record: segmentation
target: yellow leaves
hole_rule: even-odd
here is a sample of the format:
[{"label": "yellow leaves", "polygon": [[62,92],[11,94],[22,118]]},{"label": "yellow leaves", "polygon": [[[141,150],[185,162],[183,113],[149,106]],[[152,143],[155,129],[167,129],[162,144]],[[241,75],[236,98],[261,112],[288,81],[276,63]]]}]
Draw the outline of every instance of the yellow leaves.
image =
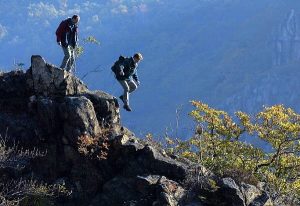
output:
[{"label": "yellow leaves", "polygon": [[218,137],[220,136],[227,139],[235,138],[239,138],[239,137],[244,131],[244,129],[240,128],[238,124],[233,121],[232,119],[226,112],[219,110],[214,109],[209,107],[208,105],[201,102],[196,101],[192,101],[192,105],[195,106],[195,110],[193,110],[190,114],[196,121],[202,124],[203,122],[204,129],[202,126],[202,132],[205,134],[209,134],[210,136],[214,136]]},{"label": "yellow leaves", "polygon": [[[100,43],[96,38],[92,36],[89,36],[85,38],[84,37],[83,42],[84,44],[91,43],[91,44],[100,45]],[[75,53],[77,58],[81,56],[84,52],[85,50],[85,46],[83,45],[78,45],[75,49]]]},{"label": "yellow leaves", "polygon": [[147,139],[145,140],[152,141],[153,139],[153,135],[151,133],[147,133],[149,134],[146,134],[145,138]]},{"label": "yellow leaves", "polygon": [[217,185],[216,181],[212,179],[208,179],[208,183],[210,187],[213,191],[217,191],[220,187]]},{"label": "yellow leaves", "polygon": [[201,141],[200,141],[196,139],[191,139],[190,142],[191,144],[197,146],[201,144]]},{"label": "yellow leaves", "polygon": [[[264,107],[262,111],[252,117],[249,115],[240,111],[236,112],[233,118],[226,112],[210,108],[208,105],[198,101],[191,102],[195,108],[190,114],[201,128],[201,132],[196,132],[196,136],[183,143],[175,143],[175,151],[179,152],[184,157],[188,158],[193,161],[200,160],[203,165],[214,172],[222,175],[225,171],[236,170],[247,171],[251,174],[255,174],[260,181],[267,181],[270,186],[280,193],[285,194],[293,190],[298,191],[298,198],[300,198],[300,157],[298,156],[300,153],[300,115],[296,113],[290,108],[286,108],[282,105],[275,105],[271,107]],[[239,137],[244,134],[258,137],[266,142],[271,148],[272,152],[267,153],[251,145],[238,141]]]},{"label": "yellow leaves", "polygon": [[197,158],[196,154],[190,151],[185,151],[182,153],[182,157],[189,159],[196,159]]},{"label": "yellow leaves", "polygon": [[89,36],[83,39],[84,44],[85,43],[92,43],[93,44],[100,45],[100,42],[93,36]]},{"label": "yellow leaves", "polygon": [[264,123],[263,125],[266,127],[277,129],[281,128],[282,129],[293,130],[297,128],[299,128],[300,119],[298,114],[295,113],[292,109],[288,108],[287,109],[282,106],[284,105],[274,105],[276,106],[269,107],[265,107],[264,110],[256,115],[258,122]]},{"label": "yellow leaves", "polygon": [[252,126],[250,116],[245,113],[244,113],[240,111],[236,112],[235,114],[238,118],[241,124],[241,127],[242,125],[245,129],[246,130],[250,133],[253,131],[253,124]]},{"label": "yellow leaves", "polygon": [[281,178],[276,176],[275,173],[267,172],[266,174],[265,172],[265,177],[264,181],[271,185],[272,187],[277,193],[285,195],[294,196],[294,197],[299,199],[300,197],[300,179],[298,178],[293,180],[289,180],[285,178]]},{"label": "yellow leaves", "polygon": [[171,139],[168,137],[165,138],[167,144],[170,145],[172,145],[176,143]]},{"label": "yellow leaves", "polygon": [[299,194],[300,190],[300,178],[298,179],[292,183],[292,188],[293,188],[298,191]]}]

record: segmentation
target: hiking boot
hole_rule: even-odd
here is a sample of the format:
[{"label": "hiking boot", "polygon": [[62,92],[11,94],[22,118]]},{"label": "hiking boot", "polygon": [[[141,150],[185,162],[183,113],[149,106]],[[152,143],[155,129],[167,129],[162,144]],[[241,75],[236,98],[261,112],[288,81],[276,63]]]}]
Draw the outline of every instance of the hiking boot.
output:
[{"label": "hiking boot", "polygon": [[124,103],[123,95],[119,96],[119,97],[122,101]]},{"label": "hiking boot", "polygon": [[130,105],[124,105],[123,108],[127,111],[132,111],[132,109],[128,106]]}]

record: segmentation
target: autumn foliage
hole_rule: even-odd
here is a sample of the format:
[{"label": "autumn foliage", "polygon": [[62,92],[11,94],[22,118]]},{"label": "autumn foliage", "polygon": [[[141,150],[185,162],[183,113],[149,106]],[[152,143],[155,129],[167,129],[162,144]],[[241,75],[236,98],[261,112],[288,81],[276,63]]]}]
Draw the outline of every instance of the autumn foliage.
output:
[{"label": "autumn foliage", "polygon": [[[265,187],[275,199],[279,197],[284,198],[290,202],[297,202],[300,198],[300,139],[300,115],[291,109],[286,108],[282,105],[277,105],[270,107],[264,107],[262,111],[252,117],[248,114],[238,111],[233,118],[226,112],[211,108],[206,104],[196,101],[191,101],[195,109],[189,114],[196,122],[195,135],[187,141],[183,141],[168,139],[168,152],[179,155],[201,164],[217,174],[223,176],[229,175],[234,176],[236,180],[254,184],[258,182],[265,182]],[[268,150],[256,147],[244,141],[244,139],[254,138],[262,140]]]},{"label": "autumn foliage", "polygon": [[109,129],[103,129],[101,133],[98,135],[94,137],[93,137],[89,135],[83,135],[79,137],[78,142],[78,151],[86,156],[87,156],[101,160],[107,159],[109,148],[109,140],[108,138],[110,131]]}]

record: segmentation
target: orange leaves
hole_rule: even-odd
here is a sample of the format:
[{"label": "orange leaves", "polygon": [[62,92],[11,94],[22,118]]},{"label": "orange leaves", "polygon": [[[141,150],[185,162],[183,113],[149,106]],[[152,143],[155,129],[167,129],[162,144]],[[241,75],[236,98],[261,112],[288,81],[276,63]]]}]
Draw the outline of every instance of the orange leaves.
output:
[{"label": "orange leaves", "polygon": [[109,148],[108,137],[109,133],[108,129],[107,131],[105,130],[99,135],[95,137],[92,137],[88,135],[83,135],[78,138],[78,151],[86,156],[95,157],[99,159],[107,159],[108,152]]}]

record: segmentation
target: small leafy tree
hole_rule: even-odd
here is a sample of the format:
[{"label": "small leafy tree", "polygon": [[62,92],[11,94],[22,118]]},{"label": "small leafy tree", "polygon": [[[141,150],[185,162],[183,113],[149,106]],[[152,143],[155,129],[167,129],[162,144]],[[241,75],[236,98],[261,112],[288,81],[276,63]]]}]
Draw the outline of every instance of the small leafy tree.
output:
[{"label": "small leafy tree", "polygon": [[100,45],[100,42],[93,36],[89,36],[83,39],[83,44],[76,47],[76,54],[77,58],[81,56],[84,52],[84,46],[87,44],[91,44]]},{"label": "small leafy tree", "polygon": [[257,114],[254,125],[253,123],[254,130],[260,138],[268,143],[274,150],[270,153],[265,154],[263,159],[257,163],[254,171],[261,174],[261,179],[270,183],[277,192],[285,194],[293,194],[296,198],[300,199],[300,145],[300,115],[295,113],[292,109],[286,108],[282,105],[277,105],[272,107],[267,107],[261,112]]},{"label": "small leafy tree", "polygon": [[[79,58],[85,51],[85,47],[87,44],[100,45],[100,42],[93,36],[89,36],[85,38],[81,41],[83,42],[82,45],[77,46],[76,49],[76,58]],[[102,71],[102,69],[98,67],[101,65],[97,66],[96,68],[89,71],[84,74],[81,78],[81,80],[82,80],[91,73],[97,73]],[[74,69],[76,70],[76,65]]]},{"label": "small leafy tree", "polygon": [[[172,153],[189,159],[195,162],[200,163],[215,173],[221,175],[228,175],[233,176],[236,180],[251,183],[262,181],[267,183],[267,187],[275,198],[285,196],[287,201],[291,202],[295,202],[299,201],[300,195],[300,159],[299,155],[300,149],[300,115],[295,113],[292,109],[286,108],[282,105],[277,105],[270,107],[264,107],[264,109],[252,118],[247,114],[239,111],[235,113],[234,119],[227,113],[223,111],[214,109],[203,103],[196,101],[192,101],[192,105],[196,108],[190,114],[197,124],[195,131],[195,135],[187,141],[176,141],[168,140],[168,151]],[[250,144],[241,141],[241,137],[245,136],[250,137],[258,137],[271,147],[271,152],[267,152]]]},{"label": "small leafy tree", "polygon": [[19,70],[23,70],[25,65],[25,63],[21,62],[19,62],[14,59],[13,66],[15,71],[16,69],[18,71]]}]

